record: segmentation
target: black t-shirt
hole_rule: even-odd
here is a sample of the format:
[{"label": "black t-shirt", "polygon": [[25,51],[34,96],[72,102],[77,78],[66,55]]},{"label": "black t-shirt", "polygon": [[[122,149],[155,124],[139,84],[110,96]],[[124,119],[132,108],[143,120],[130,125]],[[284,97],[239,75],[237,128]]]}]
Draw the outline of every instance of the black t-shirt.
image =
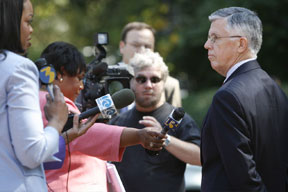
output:
[{"label": "black t-shirt", "polygon": [[[181,192],[185,191],[184,173],[185,171],[186,163],[178,159],[164,149],[160,151],[159,155],[155,156],[150,156],[141,145],[137,145],[133,146],[126,147],[122,161],[114,163],[116,166],[124,186],[127,192]],[[154,116],[162,125],[174,108],[169,103],[165,103],[158,109],[152,112],[144,113],[137,111],[135,107],[128,111],[117,116],[110,121],[111,124],[142,129],[144,126],[138,123],[142,118],[144,116]],[[184,118],[179,126],[175,131],[169,131],[168,134],[185,141],[200,145],[200,131],[195,122],[189,115],[185,114]]]}]

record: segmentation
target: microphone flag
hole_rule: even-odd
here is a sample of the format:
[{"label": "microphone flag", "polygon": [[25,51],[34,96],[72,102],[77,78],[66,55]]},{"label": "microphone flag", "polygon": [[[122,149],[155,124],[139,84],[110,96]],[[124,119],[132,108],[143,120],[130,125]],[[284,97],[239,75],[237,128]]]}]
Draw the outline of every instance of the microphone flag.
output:
[{"label": "microphone flag", "polygon": [[95,100],[103,117],[103,118],[107,118],[109,119],[113,117],[113,116],[117,114],[117,110],[112,99],[110,94],[107,94],[103,96],[99,98],[98,98]]},{"label": "microphone flag", "polygon": [[46,66],[42,68],[41,68],[39,72],[39,76],[42,83],[47,85],[48,84],[52,83],[54,80],[56,76],[56,72],[54,68],[50,66]]}]

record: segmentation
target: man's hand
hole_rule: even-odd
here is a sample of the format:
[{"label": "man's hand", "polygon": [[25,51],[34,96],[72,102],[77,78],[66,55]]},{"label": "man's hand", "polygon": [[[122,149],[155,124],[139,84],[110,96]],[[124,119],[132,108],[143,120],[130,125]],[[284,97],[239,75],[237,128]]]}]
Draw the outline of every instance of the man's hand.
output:
[{"label": "man's hand", "polygon": [[154,151],[158,151],[162,149],[164,145],[164,143],[166,136],[162,134],[161,133],[162,128],[160,124],[154,117],[150,116],[144,116],[143,119],[138,122],[146,127],[147,128],[141,129],[140,129],[138,134],[141,142],[141,145],[145,148]]}]

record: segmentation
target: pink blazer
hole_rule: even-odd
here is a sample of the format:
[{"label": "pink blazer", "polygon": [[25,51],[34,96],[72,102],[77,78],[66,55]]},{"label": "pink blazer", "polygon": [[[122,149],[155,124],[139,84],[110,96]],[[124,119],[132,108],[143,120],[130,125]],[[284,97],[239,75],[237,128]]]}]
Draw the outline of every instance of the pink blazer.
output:
[{"label": "pink blazer", "polygon": [[[50,187],[54,191],[66,191],[68,172],[69,170],[68,187],[69,191],[100,191],[107,192],[106,175],[106,160],[111,161],[121,161],[125,148],[120,148],[120,137],[124,128],[123,127],[108,125],[101,123],[95,123],[85,134],[72,141],[69,145],[71,158],[69,158],[68,146],[66,146],[66,156],[62,169],[45,171],[49,190]],[[46,92],[40,91],[40,105],[44,124],[48,124],[44,113],[44,106],[46,102]],[[67,98],[64,98],[71,113],[80,113],[74,102],[73,102]]]}]

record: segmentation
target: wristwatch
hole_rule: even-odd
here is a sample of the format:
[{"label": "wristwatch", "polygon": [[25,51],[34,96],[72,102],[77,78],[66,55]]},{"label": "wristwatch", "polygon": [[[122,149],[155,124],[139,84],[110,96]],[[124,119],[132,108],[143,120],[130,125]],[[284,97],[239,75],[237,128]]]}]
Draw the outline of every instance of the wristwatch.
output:
[{"label": "wristwatch", "polygon": [[168,146],[171,140],[170,134],[169,136],[167,133],[167,138],[165,139],[164,144],[165,147]]}]

